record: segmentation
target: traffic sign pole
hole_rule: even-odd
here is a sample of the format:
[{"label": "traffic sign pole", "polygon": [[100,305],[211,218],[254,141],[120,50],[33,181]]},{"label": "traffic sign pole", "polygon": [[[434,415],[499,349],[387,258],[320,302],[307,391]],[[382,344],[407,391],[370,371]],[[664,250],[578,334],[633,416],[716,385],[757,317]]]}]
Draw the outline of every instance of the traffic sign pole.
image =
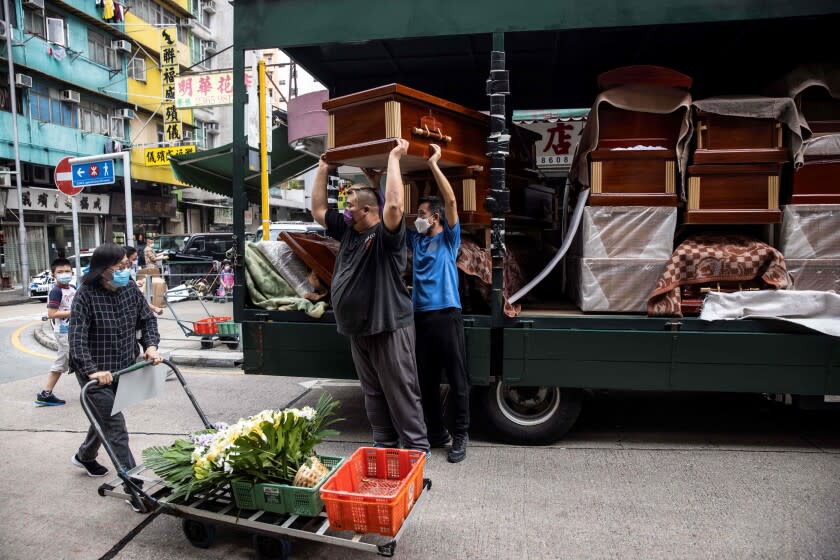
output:
[{"label": "traffic sign pole", "polygon": [[71,196],[72,211],[73,240],[75,252],[76,286],[78,289],[82,277],[81,270],[80,257],[81,249],[79,240],[78,201],[76,196]]},{"label": "traffic sign pole", "polygon": [[123,161],[124,183],[124,195],[126,211],[126,245],[133,242],[133,237],[134,233],[133,226],[133,218],[131,188],[131,173],[130,152],[124,151],[117,154],[107,154],[72,158],[68,161],[72,165],[76,165],[86,163],[93,163],[111,160],[121,156]]}]

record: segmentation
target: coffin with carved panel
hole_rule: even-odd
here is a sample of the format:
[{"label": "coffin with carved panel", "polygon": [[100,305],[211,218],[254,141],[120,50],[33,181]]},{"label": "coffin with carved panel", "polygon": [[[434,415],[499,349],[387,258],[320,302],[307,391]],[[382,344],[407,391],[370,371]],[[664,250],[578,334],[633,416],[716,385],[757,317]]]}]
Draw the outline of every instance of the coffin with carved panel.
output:
[{"label": "coffin with carved panel", "polygon": [[489,159],[485,154],[490,120],[488,116],[477,111],[399,84],[391,84],[328,100],[322,105],[329,115],[326,160],[331,163],[373,168],[386,168],[389,151],[396,146],[397,137],[410,141],[409,154],[401,159],[401,171],[405,174],[429,169],[426,161],[431,152],[428,145],[435,143],[442,147],[441,168],[479,166],[489,169]]}]

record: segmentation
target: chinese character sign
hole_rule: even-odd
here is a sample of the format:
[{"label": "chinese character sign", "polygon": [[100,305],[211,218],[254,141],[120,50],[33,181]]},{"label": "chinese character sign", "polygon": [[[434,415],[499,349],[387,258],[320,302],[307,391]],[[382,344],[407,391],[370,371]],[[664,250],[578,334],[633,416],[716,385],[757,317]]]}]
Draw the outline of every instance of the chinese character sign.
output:
[{"label": "chinese character sign", "polygon": [[536,142],[536,163],[538,168],[562,168],[570,166],[582,132],[585,121],[558,121],[553,123],[541,122],[523,124],[523,128],[539,133],[542,138]]},{"label": "chinese character sign", "polygon": [[[179,108],[187,108],[229,105],[233,103],[233,72],[211,72],[181,76],[176,76],[174,93],[175,105]],[[253,78],[250,72],[246,72],[244,79],[246,88],[250,87]]]},{"label": "chinese character sign", "polygon": [[164,166],[169,165],[169,157],[172,156],[196,152],[196,145],[185,145],[187,146],[167,147],[144,149],[144,166]]},{"label": "chinese character sign", "polygon": [[[164,140],[168,142],[174,142],[182,139],[182,133],[181,120],[176,105],[176,82],[179,72],[176,29],[171,27],[161,29],[160,61],[163,103],[161,108],[164,118]],[[166,165],[166,161],[160,165]],[[149,165],[147,159],[145,164]]]},{"label": "chinese character sign", "polygon": [[[52,213],[66,213],[71,211],[72,207],[71,199],[56,189],[52,189],[28,187],[23,187],[21,199],[24,210],[34,210]],[[106,215],[110,213],[110,194],[94,194],[85,192],[79,195],[79,213],[84,214],[91,214]],[[11,195],[6,202],[6,207],[10,210],[20,210],[17,197]],[[0,198],[0,211],[4,210],[1,196]]]}]

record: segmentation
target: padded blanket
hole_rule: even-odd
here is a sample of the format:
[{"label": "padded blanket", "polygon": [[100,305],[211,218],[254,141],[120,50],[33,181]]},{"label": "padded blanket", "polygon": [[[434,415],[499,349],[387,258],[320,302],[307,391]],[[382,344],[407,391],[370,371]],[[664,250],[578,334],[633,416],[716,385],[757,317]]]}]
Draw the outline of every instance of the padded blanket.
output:
[{"label": "padded blanket", "polygon": [[721,282],[743,282],[758,280],[766,289],[788,289],[793,284],[786,268],[784,258],[778,250],[760,241],[740,235],[698,235],[686,239],[676,248],[648,300],[648,316],[682,317],[680,286]]},{"label": "padded blanket", "polygon": [[285,311],[301,310],[313,318],[320,318],[326,310],[326,303],[322,302],[314,303],[297,295],[295,291],[284,279],[269,257],[261,249],[258,243],[248,242],[245,248],[245,280],[254,305],[266,309]]}]

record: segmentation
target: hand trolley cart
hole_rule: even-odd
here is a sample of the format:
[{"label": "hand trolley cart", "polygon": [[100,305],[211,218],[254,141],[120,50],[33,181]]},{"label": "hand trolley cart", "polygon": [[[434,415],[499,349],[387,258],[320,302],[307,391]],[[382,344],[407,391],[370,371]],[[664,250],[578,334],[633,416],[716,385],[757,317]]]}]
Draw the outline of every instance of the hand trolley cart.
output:
[{"label": "hand trolley cart", "polygon": [[[423,490],[396,535],[392,537],[331,530],[329,521],[323,511],[313,517],[268,512],[263,510],[239,509],[236,505],[229,485],[188,498],[170,499],[171,491],[155,473],[141,464],[127,470],[119,461],[105,436],[95,410],[89,402],[88,390],[98,382],[90,381],[82,388],[81,401],[84,410],[116,469],[117,477],[101,485],[98,494],[125,500],[135,496],[142,505],[146,513],[173,515],[182,519],[182,529],[189,542],[198,548],[209,548],[215,541],[218,528],[243,531],[251,535],[258,558],[285,560],[291,555],[291,539],[312,541],[375,553],[387,557],[393,556],[398,542],[417,508],[425,501],[432,482],[428,479],[423,479]],[[162,362],[174,372],[205,427],[212,427],[196,400],[178,367],[167,359]],[[143,368],[152,362],[141,362],[113,374],[115,380],[121,375]]]},{"label": "hand trolley cart", "polygon": [[[204,302],[193,288],[178,287],[166,291],[164,299],[174,319],[186,337],[201,337],[201,349],[211,349],[216,341],[220,341],[226,344],[231,350],[236,350],[239,345],[239,332],[238,327],[232,320],[230,316],[213,316],[207,308]],[[187,321],[178,317],[175,307],[171,304],[169,296],[171,294],[180,296],[186,292],[190,296],[195,296],[202,307],[206,316],[195,321]]]}]

